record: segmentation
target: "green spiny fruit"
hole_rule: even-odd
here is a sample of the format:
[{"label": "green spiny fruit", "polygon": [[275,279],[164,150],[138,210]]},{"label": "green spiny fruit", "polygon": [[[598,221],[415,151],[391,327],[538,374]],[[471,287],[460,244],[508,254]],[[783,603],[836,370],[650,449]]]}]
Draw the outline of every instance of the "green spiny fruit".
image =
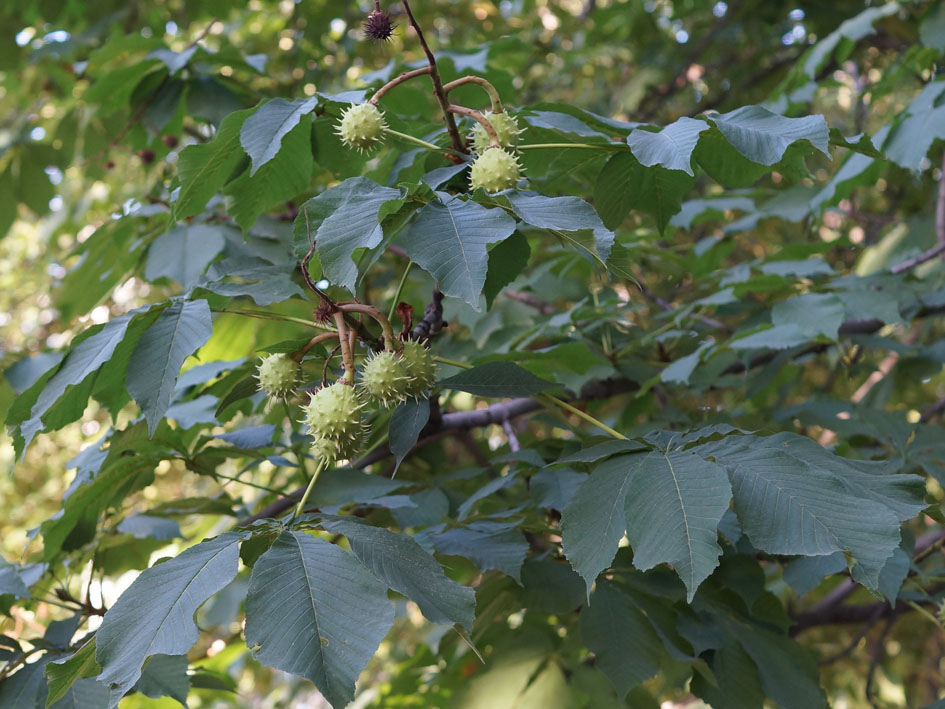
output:
[{"label": "green spiny fruit", "polygon": [[365,151],[380,143],[383,139],[387,126],[382,113],[377,106],[370,103],[355,105],[343,111],[341,120],[336,131],[344,143],[349,147]]},{"label": "green spiny fruit", "polygon": [[420,343],[414,340],[409,340],[404,345],[401,358],[405,365],[409,377],[406,395],[412,397],[420,397],[428,393],[435,383],[436,378],[435,365],[430,351]]},{"label": "green spiny fruit", "polygon": [[408,389],[410,385],[410,378],[405,361],[398,353],[383,351],[374,355],[365,362],[361,371],[361,383],[370,396],[386,407],[398,404],[406,399]]},{"label": "green spiny fruit", "polygon": [[263,358],[257,367],[256,377],[259,382],[259,388],[271,397],[282,398],[288,395],[292,390],[297,382],[298,376],[298,363],[286,354],[282,353],[274,353]]},{"label": "green spiny fruit", "polygon": [[[507,148],[513,148],[518,142],[519,136],[523,130],[519,128],[516,118],[505,112],[495,113],[487,110],[483,115],[485,119],[489,121],[495,130],[498,138],[500,147]],[[492,140],[481,123],[475,122],[472,133],[472,143],[474,152],[482,154],[489,146]]]},{"label": "green spiny fruit", "polygon": [[473,163],[470,173],[470,185],[473,190],[483,187],[487,192],[496,192],[513,187],[521,177],[520,167],[515,156],[502,148],[488,148]]},{"label": "green spiny fruit", "polygon": [[341,453],[355,453],[363,437],[364,431],[361,415],[363,404],[354,386],[339,382],[319,389],[304,408],[304,422],[315,439],[337,443],[340,449],[338,457],[350,457]]}]

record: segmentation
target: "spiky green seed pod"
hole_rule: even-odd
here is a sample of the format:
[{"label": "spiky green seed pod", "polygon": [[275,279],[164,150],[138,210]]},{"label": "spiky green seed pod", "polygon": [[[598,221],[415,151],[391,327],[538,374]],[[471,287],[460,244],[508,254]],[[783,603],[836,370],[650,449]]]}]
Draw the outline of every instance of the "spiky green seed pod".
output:
[{"label": "spiky green seed pod", "polygon": [[409,379],[406,395],[410,397],[421,397],[428,393],[435,383],[436,379],[436,369],[432,355],[428,349],[420,343],[414,340],[410,340],[404,344],[401,357],[406,367]]},{"label": "spiky green seed pod", "polygon": [[[514,117],[505,112],[497,113],[486,111],[483,115],[491,124],[495,130],[498,138],[500,147],[511,148],[517,145],[522,130]],[[482,154],[489,146],[492,140],[481,123],[475,122],[472,133],[472,144],[474,152]]]},{"label": "spiky green seed pod", "polygon": [[488,148],[473,163],[470,172],[470,185],[473,190],[483,187],[487,192],[496,192],[514,187],[521,176],[520,167],[515,156],[502,148]]},{"label": "spiky green seed pod", "polygon": [[282,398],[288,395],[293,389],[298,380],[299,364],[286,354],[282,353],[274,353],[262,358],[257,368],[256,377],[259,382],[259,388],[271,397]]},{"label": "spiky green seed pod", "polygon": [[344,143],[349,147],[365,151],[382,142],[387,126],[382,113],[377,106],[370,103],[357,104],[343,111],[341,120],[336,131]]},{"label": "spiky green seed pod", "polygon": [[361,371],[361,384],[371,397],[386,407],[395,406],[406,399],[410,383],[410,378],[406,364],[400,354],[387,351],[383,351],[374,355],[365,362]]},{"label": "spiky green seed pod", "polygon": [[312,395],[310,401],[304,408],[304,421],[313,437],[318,441],[323,439],[337,444],[344,450],[340,452],[350,452],[350,445],[359,446],[364,434],[361,412],[363,403],[354,387],[340,382],[327,387],[322,388]]},{"label": "spiky green seed pod", "polygon": [[329,466],[339,460],[346,459],[350,459],[356,455],[361,450],[362,439],[359,438],[349,443],[342,443],[325,439],[315,439],[311,445],[310,452],[317,463],[325,462]]}]

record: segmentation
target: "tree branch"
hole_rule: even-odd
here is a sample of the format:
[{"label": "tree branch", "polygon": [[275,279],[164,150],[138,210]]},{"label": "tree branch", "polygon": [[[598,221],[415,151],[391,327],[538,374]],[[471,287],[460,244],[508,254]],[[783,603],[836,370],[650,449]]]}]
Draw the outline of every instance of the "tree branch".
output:
[{"label": "tree branch", "polygon": [[447,131],[450,137],[453,149],[464,154],[466,151],[455,121],[449,110],[449,101],[446,94],[434,55],[426,41],[421,28],[414,16],[410,7],[408,0],[401,0],[410,24],[416,33],[418,40],[426,55],[430,69],[430,75],[434,90],[434,94],[443,114]]}]

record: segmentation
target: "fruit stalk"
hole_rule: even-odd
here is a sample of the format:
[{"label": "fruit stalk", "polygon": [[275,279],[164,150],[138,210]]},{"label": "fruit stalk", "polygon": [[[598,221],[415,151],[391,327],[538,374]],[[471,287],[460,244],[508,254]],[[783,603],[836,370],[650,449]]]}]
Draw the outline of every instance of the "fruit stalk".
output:
[{"label": "fruit stalk", "polygon": [[382,97],[389,91],[398,85],[418,76],[427,75],[431,73],[431,68],[428,66],[403,73],[391,80],[380,88],[368,101],[376,106]]},{"label": "fruit stalk", "polygon": [[345,312],[338,310],[332,314],[337,327],[337,333],[341,349],[344,369],[345,371],[344,378],[349,384],[353,385],[355,380],[355,368],[352,350],[348,336],[348,328],[345,319]]},{"label": "fruit stalk", "polygon": [[498,91],[489,81],[481,77],[469,75],[455,80],[444,85],[444,89],[447,93],[463,85],[471,83],[479,85],[488,93],[491,103],[491,109],[493,113],[501,113],[504,111]]},{"label": "fruit stalk", "polygon": [[490,121],[483,116],[480,112],[464,107],[450,104],[447,109],[451,113],[453,113],[471,118],[481,124],[488,135],[490,139],[490,146],[500,147],[500,141],[495,129]]},{"label": "fruit stalk", "polygon": [[301,514],[305,506],[317,480],[329,463],[325,460],[317,462],[315,471],[296,508],[292,516],[289,521],[290,526]]},{"label": "fruit stalk", "polygon": [[344,303],[337,306],[342,313],[349,313],[356,312],[368,315],[377,321],[381,326],[383,333],[385,348],[390,351],[395,351],[401,348],[388,318],[381,313],[376,307],[370,305],[358,303]]},{"label": "fruit stalk", "polygon": [[292,359],[298,362],[318,343],[331,339],[338,339],[338,333],[334,331],[321,333],[313,337],[301,348],[292,355]]}]

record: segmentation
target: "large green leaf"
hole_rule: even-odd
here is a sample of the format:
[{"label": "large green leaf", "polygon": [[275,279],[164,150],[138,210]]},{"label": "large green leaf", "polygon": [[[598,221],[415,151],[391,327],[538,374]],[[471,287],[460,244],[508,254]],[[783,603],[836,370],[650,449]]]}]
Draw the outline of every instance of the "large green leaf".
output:
[{"label": "large green leaf", "polygon": [[471,631],[475,612],[475,594],[472,588],[459,584],[446,577],[439,563],[410,537],[369,525],[354,517],[323,517],[321,523],[328,531],[344,534],[348,539],[353,553],[377,578],[389,587],[416,602],[422,612],[432,623],[459,624]]},{"label": "large green leaf", "polygon": [[356,679],[371,658],[393,622],[393,611],[384,586],[350,554],[327,542],[302,532],[284,532],[255,563],[246,600],[245,640],[261,663],[310,679],[336,709],[346,706],[353,699]]},{"label": "large green leaf", "polygon": [[690,603],[698,586],[716,568],[721,550],[717,541],[719,522],[729,506],[732,494],[725,469],[692,453],[681,451],[654,451],[648,454],[619,457],[610,463],[624,462],[629,478],[625,506],[628,539],[633,550],[633,565],[644,571],[660,563],[671,563],[687,588]]},{"label": "large green leaf", "polygon": [[511,191],[506,196],[515,214],[524,222],[535,227],[552,230],[554,232],[577,232],[587,230],[593,232],[597,258],[605,262],[610,254],[614,241],[614,233],[606,228],[592,206],[587,202],[577,197],[549,197],[533,192]]},{"label": "large green leaf", "polygon": [[240,132],[242,124],[252,112],[252,108],[232,113],[224,119],[213,141],[209,143],[188,146],[181,151],[178,166],[181,185],[174,211],[175,218],[181,219],[199,214],[203,210],[210,198],[219,192],[231,177],[245,154],[240,144]]},{"label": "large green leaf", "polygon": [[168,408],[181,367],[185,359],[205,343],[213,332],[210,311],[207,300],[192,301],[177,301],[167,308],[141,337],[129,361],[126,383],[129,392],[139,405],[148,422],[149,432],[153,435],[154,431]]},{"label": "large green leaf", "polygon": [[463,299],[478,311],[480,298],[486,278],[488,261],[487,244],[505,240],[515,231],[516,222],[501,209],[487,209],[479,204],[438,192],[439,199],[424,206],[398,237],[398,241],[413,261],[432,274],[444,294]]},{"label": "large green leaf", "polygon": [[[71,388],[85,386],[75,399],[81,399],[81,409],[84,410],[92,377],[110,360],[116,348],[124,337],[129,324],[134,315],[129,313],[108,322],[98,331],[84,339],[67,354],[53,375],[47,380],[30,410],[29,418],[19,423],[19,434],[24,442],[20,448],[21,452],[44,426],[43,419],[67,392]],[[82,413],[80,409],[76,417]]]},{"label": "large green leaf", "polygon": [[700,455],[710,456],[728,470],[732,485],[735,510],[742,528],[756,548],[773,554],[826,555],[841,551],[849,553],[854,562],[853,577],[872,590],[878,590],[880,573],[900,542],[899,524],[921,510],[920,477],[885,473],[873,464],[854,461],[830,454],[812,440],[793,434],[784,433],[766,438],[730,436],[716,443],[708,443],[693,450]]},{"label": "large green leaf", "polygon": [[428,399],[411,398],[400,404],[393,411],[389,424],[389,442],[391,450],[395,458],[395,473],[400,464],[416,443],[420,434],[430,417],[430,403]]},{"label": "large green leaf", "polygon": [[150,246],[145,267],[145,277],[152,281],[161,277],[167,277],[178,282],[186,289],[194,285],[214,258],[223,250],[225,243],[224,228],[218,225],[202,224],[180,226],[158,237]]},{"label": "large green leaf", "polygon": [[939,80],[927,84],[906,109],[906,117],[892,131],[883,148],[889,159],[901,166],[913,170],[920,169],[934,141],[945,139],[945,102],[941,98],[945,91],[945,81]]},{"label": "large green leaf", "polygon": [[573,567],[585,581],[588,593],[599,573],[611,563],[616,553],[618,545],[626,530],[625,501],[630,484],[626,457],[620,456],[598,465],[593,472],[583,483],[562,513],[561,527],[563,551]]},{"label": "large green leaf", "polygon": [[496,522],[488,520],[481,520],[449,529],[431,528],[414,537],[418,542],[443,554],[461,556],[469,559],[482,571],[496,568],[519,582],[521,569],[528,549],[528,546],[516,522]]},{"label": "large green leaf", "polygon": [[789,146],[799,140],[807,140],[818,150],[828,156],[829,131],[824,116],[814,115],[798,118],[788,118],[772,112],[760,106],[745,106],[725,114],[710,114],[709,117],[735,149],[749,160],[764,165],[773,165],[781,160]]},{"label": "large green leaf", "polygon": [[282,145],[283,138],[298,125],[303,115],[310,113],[316,107],[318,100],[316,96],[308,99],[297,99],[290,101],[280,98],[272,99],[261,106],[243,122],[240,132],[240,143],[252,161],[250,176],[255,175],[259,168],[276,156]]},{"label": "large green leaf", "polygon": [[693,150],[698,142],[700,133],[709,129],[704,121],[686,117],[682,117],[673,123],[666,126],[656,133],[641,129],[636,129],[627,136],[627,143],[636,159],[645,167],[659,165],[670,170],[681,170],[692,176],[694,174],[691,164]]},{"label": "large green leaf", "polygon": [[391,203],[398,205],[402,195],[399,190],[381,186],[368,178],[359,177],[346,180],[304,203],[294,224],[294,242],[296,254],[301,258],[310,248],[310,238],[315,240],[318,255],[325,277],[331,282],[354,292],[358,271],[352,256],[357,249],[377,247],[383,238],[380,211]]},{"label": "large green leaf", "polygon": [[633,599],[616,584],[603,580],[597,584],[588,606],[581,613],[579,622],[581,639],[596,656],[600,668],[616,687],[619,695],[624,696],[630,689],[655,675],[659,670],[661,662],[666,654],[662,641],[645,615],[636,605]]},{"label": "large green leaf", "polygon": [[194,614],[205,601],[232,581],[238,571],[238,543],[248,535],[242,532],[229,532],[189,548],[176,557],[145,570],[106,613],[97,635],[96,659],[103,668],[99,680],[125,692],[136,684],[142,672],[142,667],[147,658],[155,654],[174,655],[186,654],[198,640],[199,632],[194,620]]},{"label": "large green leaf", "polygon": [[274,158],[245,172],[226,186],[224,191],[227,196],[227,210],[244,231],[250,229],[262,213],[276,204],[290,200],[307,188],[311,178],[314,162],[311,145],[311,117],[303,116],[299,124],[289,131],[282,140],[281,148]]},{"label": "large green leaf", "polygon": [[617,229],[632,209],[652,215],[660,231],[664,230],[672,216],[681,210],[682,199],[692,186],[695,179],[681,170],[669,170],[659,165],[645,167],[631,153],[623,152],[611,157],[602,169],[595,188],[595,205],[605,225],[612,229]]},{"label": "large green leaf", "polygon": [[[46,702],[46,708],[62,699],[80,680],[95,677],[102,669],[95,660],[96,642],[94,636],[68,658],[51,662],[45,667],[45,673],[48,680],[48,692]],[[106,700],[108,696],[108,687],[93,680],[97,684],[104,688]]]}]

